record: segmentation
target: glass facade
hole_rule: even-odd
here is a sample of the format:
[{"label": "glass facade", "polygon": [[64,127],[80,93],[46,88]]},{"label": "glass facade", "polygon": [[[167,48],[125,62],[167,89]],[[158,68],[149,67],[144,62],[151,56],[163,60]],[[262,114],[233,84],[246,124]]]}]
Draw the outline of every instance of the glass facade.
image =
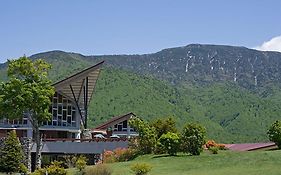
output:
[{"label": "glass facade", "polygon": [[76,116],[77,114],[77,110],[74,103],[65,97],[58,93],[55,93],[52,100],[52,106],[50,109],[53,117],[51,121],[44,123],[44,125],[49,126],[72,127],[77,127],[77,120]]},{"label": "glass facade", "polygon": [[[50,107],[50,111],[52,114],[52,120],[48,122],[44,122],[43,125],[46,126],[68,127],[78,127],[77,124],[77,111],[75,103],[71,101],[67,98],[56,92],[52,99],[52,106]],[[27,126],[28,122],[28,119],[24,117],[22,120],[14,120],[4,119],[0,120],[0,125],[4,125],[23,126]]]}]

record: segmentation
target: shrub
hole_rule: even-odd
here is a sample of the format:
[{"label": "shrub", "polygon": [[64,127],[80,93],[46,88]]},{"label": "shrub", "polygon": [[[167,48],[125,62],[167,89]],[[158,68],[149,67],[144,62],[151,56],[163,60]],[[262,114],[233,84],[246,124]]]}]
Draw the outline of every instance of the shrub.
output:
[{"label": "shrub", "polygon": [[84,175],[111,175],[112,173],[111,167],[110,169],[108,166],[107,166],[103,164],[98,164],[98,165],[86,167],[83,172]]},{"label": "shrub", "polygon": [[267,135],[268,133],[269,140],[275,143],[278,147],[278,149],[281,149],[281,121],[275,121],[270,127],[268,130]]},{"label": "shrub", "polygon": [[131,171],[136,175],[145,175],[149,173],[147,172],[150,172],[152,168],[149,164],[145,163],[135,163],[137,164],[133,164],[131,167]]},{"label": "shrub", "polygon": [[28,172],[28,168],[22,163],[20,163],[19,166],[19,173],[26,174]]},{"label": "shrub", "polygon": [[48,175],[66,175],[67,172],[66,171],[62,166],[62,162],[57,161],[53,161],[55,162],[52,162],[50,166],[48,167],[47,168]]},{"label": "shrub", "polygon": [[118,148],[114,150],[115,156],[117,161],[119,162],[128,161],[132,160],[137,157],[137,151],[133,149],[129,148]]},{"label": "shrub", "polygon": [[200,155],[200,153],[203,149],[202,150],[204,143],[205,145],[205,135],[206,133],[205,128],[198,124],[192,123],[190,124],[186,124],[182,131],[181,138],[182,145],[182,150],[187,153],[189,153],[192,155]]},{"label": "shrub", "polygon": [[73,155],[67,155],[63,156],[63,157],[65,164],[65,166],[68,168],[72,168],[76,166],[77,157]]},{"label": "shrub", "polygon": [[105,151],[103,154],[103,162],[106,163],[112,163],[116,162],[115,153],[112,151]]},{"label": "shrub", "polygon": [[22,169],[26,169],[22,163],[24,156],[23,152],[22,147],[18,139],[15,131],[13,130],[9,132],[7,137],[4,141],[4,144],[0,152],[0,171],[3,172],[9,173],[20,172],[25,171]]},{"label": "shrub", "polygon": [[137,151],[133,149],[129,148],[116,148],[115,150],[111,151],[105,151],[103,155],[103,162],[106,163],[120,162],[127,161],[134,159],[136,156],[137,158]]},{"label": "shrub", "polygon": [[39,169],[38,169],[28,175],[45,175],[47,170],[42,168],[41,168]]},{"label": "shrub", "polygon": [[159,142],[159,139],[156,145],[156,147],[154,151],[154,154],[162,154],[166,153],[165,147]]},{"label": "shrub", "polygon": [[168,132],[167,134],[163,134],[159,139],[160,144],[163,145],[164,148],[166,152],[170,155],[176,155],[177,151],[178,152],[180,144],[180,139],[178,135],[179,134]]},{"label": "shrub", "polygon": [[220,150],[225,150],[226,148],[224,144],[219,144],[217,143],[213,140],[208,140],[206,144],[205,143],[206,148],[215,147],[216,147]]},{"label": "shrub", "polygon": [[86,167],[87,163],[87,158],[86,157],[81,155],[81,157],[80,155],[78,159],[77,157],[77,160],[75,164],[75,167],[79,169],[79,171],[81,171]]},{"label": "shrub", "polygon": [[67,172],[62,166],[62,162],[56,161],[55,161],[51,163],[51,165],[45,168],[38,169],[34,172],[29,175],[45,175],[47,171],[48,175],[66,175],[67,173]]},{"label": "shrub", "polygon": [[207,149],[213,154],[218,154],[219,148],[214,146],[210,147]]},{"label": "shrub", "polygon": [[208,140],[205,145],[207,147],[205,148],[216,147],[217,145],[217,143],[213,140]]}]

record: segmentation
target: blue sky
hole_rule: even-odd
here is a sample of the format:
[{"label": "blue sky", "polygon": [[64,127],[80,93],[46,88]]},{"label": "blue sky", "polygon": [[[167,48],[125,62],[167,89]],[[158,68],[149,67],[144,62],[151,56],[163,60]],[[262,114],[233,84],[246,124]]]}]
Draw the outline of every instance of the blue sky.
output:
[{"label": "blue sky", "polygon": [[[220,44],[262,48],[263,43],[281,35],[281,1],[277,0],[190,0],[118,0],[50,0],[46,1],[40,0],[4,0],[0,2],[0,62],[4,62],[8,59],[17,58],[25,54],[28,56],[36,53],[53,50],[60,50],[80,53],[85,55],[108,54],[132,54],[153,53],[165,48],[181,46],[193,43],[212,44]],[[275,41],[275,45],[281,44],[281,37]]]}]

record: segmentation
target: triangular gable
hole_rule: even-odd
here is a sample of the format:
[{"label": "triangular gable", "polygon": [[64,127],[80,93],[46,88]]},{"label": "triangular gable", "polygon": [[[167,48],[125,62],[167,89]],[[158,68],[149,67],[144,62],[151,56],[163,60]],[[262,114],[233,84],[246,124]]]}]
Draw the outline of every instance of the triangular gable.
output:
[{"label": "triangular gable", "polygon": [[101,67],[104,62],[104,61],[101,62],[84,70],[73,75],[53,84],[55,88],[57,93],[59,93],[64,96],[75,102],[83,122],[84,127],[86,128],[87,126],[87,109],[94,91],[95,87],[99,74],[101,70]]},{"label": "triangular gable", "polygon": [[[80,105],[85,103],[84,102],[84,95],[88,96],[87,97],[87,103],[88,105],[90,101],[95,88],[96,82],[98,78],[101,69],[101,65],[105,62],[103,61],[99,63],[82,71],[75,74],[60,81],[53,84],[57,92],[62,94],[74,101],[78,101]],[[84,89],[85,91],[89,91],[85,94],[83,94]],[[83,88],[88,88],[86,89]]]},{"label": "triangular gable", "polygon": [[128,113],[124,115],[114,117],[102,124],[101,124],[94,129],[94,130],[99,129],[106,129],[110,126],[117,124],[125,120],[127,120],[133,117],[137,117],[136,116],[134,113],[130,112],[131,113]]}]

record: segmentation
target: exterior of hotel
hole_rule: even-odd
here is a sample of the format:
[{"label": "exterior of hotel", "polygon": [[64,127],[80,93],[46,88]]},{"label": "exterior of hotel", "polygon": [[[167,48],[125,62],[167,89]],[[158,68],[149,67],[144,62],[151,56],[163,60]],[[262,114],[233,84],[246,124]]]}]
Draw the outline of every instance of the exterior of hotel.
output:
[{"label": "exterior of hotel", "polygon": [[[80,137],[81,127],[87,128],[88,107],[95,88],[96,82],[98,78],[102,66],[104,62],[103,61],[78,73],[64,79],[52,85],[55,87],[55,94],[52,99],[52,106],[50,107],[50,111],[52,114],[52,120],[44,123],[40,130],[43,134],[43,138],[68,138],[79,139]],[[18,136],[31,138],[33,134],[32,127],[27,118],[23,118],[22,120],[12,120],[2,119],[0,122],[0,137],[5,137],[8,131],[12,130],[16,130]]]}]

